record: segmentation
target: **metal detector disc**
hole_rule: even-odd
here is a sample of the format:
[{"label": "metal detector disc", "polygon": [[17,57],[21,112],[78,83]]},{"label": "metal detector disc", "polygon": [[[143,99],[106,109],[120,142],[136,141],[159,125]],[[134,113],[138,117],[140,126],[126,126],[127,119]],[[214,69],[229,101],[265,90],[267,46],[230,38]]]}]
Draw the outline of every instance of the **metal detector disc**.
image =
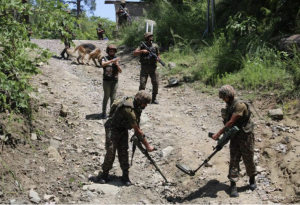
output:
[{"label": "metal detector disc", "polygon": [[176,167],[180,170],[186,174],[191,175],[189,176],[194,176],[195,174],[196,173],[187,166],[183,164],[176,164]]}]

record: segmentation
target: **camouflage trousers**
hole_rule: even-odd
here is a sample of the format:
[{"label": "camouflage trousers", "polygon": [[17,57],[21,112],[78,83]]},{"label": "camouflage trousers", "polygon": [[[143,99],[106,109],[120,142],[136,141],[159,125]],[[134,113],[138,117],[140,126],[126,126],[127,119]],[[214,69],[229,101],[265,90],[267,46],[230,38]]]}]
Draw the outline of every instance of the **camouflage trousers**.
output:
[{"label": "camouflage trousers", "polygon": [[105,143],[106,153],[103,165],[102,163],[102,167],[103,171],[108,171],[112,169],[112,166],[116,156],[116,150],[118,153],[118,157],[121,169],[124,170],[128,170],[129,168],[129,163],[128,148],[129,150],[128,141],[128,130],[126,129],[122,129],[122,130],[114,128],[107,128],[105,129],[106,133],[106,141]]},{"label": "camouflage trousers", "polygon": [[159,78],[159,74],[156,68],[157,67],[156,64],[152,65],[143,65],[143,63],[141,67],[140,78],[140,83],[139,90],[145,90],[147,82],[148,76],[150,76],[152,85],[153,86],[152,93],[153,95],[157,95],[158,93]]},{"label": "camouflage trousers", "polygon": [[243,132],[236,133],[238,134],[230,141],[230,160],[229,173],[228,177],[231,181],[235,181],[236,182],[239,178],[239,174],[240,168],[239,164],[242,157],[242,159],[245,165],[247,175],[250,177],[256,175],[256,169],[254,161],[254,135],[252,132],[248,133]]}]

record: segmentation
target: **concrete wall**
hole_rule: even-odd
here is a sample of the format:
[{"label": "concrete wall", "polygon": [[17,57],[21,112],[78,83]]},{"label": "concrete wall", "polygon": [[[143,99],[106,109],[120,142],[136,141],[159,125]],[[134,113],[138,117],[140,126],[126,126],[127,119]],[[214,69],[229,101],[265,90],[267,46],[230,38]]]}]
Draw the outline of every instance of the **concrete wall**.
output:
[{"label": "concrete wall", "polygon": [[[137,18],[143,15],[143,9],[147,10],[148,8],[149,10],[150,6],[148,3],[142,2],[134,2],[126,1],[126,7],[128,8],[130,15],[133,18],[131,19]],[[115,8],[115,12],[119,9],[120,3],[120,1],[118,0],[105,0],[105,4],[114,4]],[[118,21],[117,17],[116,15],[116,18]]]}]

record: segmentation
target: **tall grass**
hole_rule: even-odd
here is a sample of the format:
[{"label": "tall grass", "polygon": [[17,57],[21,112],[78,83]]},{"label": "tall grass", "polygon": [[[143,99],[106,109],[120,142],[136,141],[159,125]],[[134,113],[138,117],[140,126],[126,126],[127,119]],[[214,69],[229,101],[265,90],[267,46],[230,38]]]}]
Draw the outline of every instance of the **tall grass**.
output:
[{"label": "tall grass", "polygon": [[[162,59],[167,63],[170,61],[175,62],[177,66],[171,69],[165,67],[159,71],[164,75],[175,75],[190,81],[200,81],[209,86],[219,86],[223,84],[231,84],[243,89],[254,90],[258,90],[264,92],[277,92],[284,95],[296,92],[300,85],[300,57],[295,52],[293,58],[289,58],[287,53],[279,52],[271,43],[274,35],[278,35],[281,31],[291,31],[295,30],[285,25],[282,29],[278,26],[284,22],[279,22],[279,13],[284,10],[290,10],[286,0],[276,0],[264,3],[256,0],[251,0],[248,2],[233,0],[226,1],[221,0],[217,2],[217,14],[219,21],[223,23],[215,31],[214,36],[209,35],[203,40],[202,35],[206,27],[206,1],[185,1],[181,5],[172,4],[165,0],[157,1],[153,7],[154,9],[145,13],[145,18],[154,20],[157,24],[154,28],[154,41],[161,42],[161,45],[168,47],[168,52],[162,53]],[[137,46],[142,38],[145,28],[142,20],[123,31],[124,44]],[[293,24],[299,27],[300,23],[299,16],[300,11],[299,8],[292,8],[290,14],[285,14],[284,17],[290,16]],[[252,9],[250,2],[256,2],[259,8]],[[299,6],[299,1],[294,3]],[[142,37],[136,40],[136,36]],[[218,15],[221,10],[222,14]]]},{"label": "tall grass", "polygon": [[[143,40],[143,36],[146,30],[146,22],[144,18],[140,18],[133,21],[132,21],[131,25],[126,26],[119,30],[119,33],[120,37],[122,40],[120,44],[124,44],[131,47],[135,47],[139,46],[144,39]],[[155,33],[154,35],[154,39],[156,37]]]}]

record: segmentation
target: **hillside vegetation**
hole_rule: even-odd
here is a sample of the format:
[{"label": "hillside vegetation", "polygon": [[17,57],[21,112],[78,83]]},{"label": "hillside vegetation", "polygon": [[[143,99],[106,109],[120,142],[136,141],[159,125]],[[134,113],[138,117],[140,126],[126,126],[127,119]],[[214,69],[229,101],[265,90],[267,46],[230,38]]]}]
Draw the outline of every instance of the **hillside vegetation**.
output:
[{"label": "hillside vegetation", "polygon": [[[243,1],[231,0],[217,0],[214,8],[215,26],[213,34],[211,30],[211,21],[207,31],[207,1],[186,0],[182,1],[164,1],[154,1],[153,10],[145,12],[145,19],[155,20],[157,24],[154,28],[154,38],[163,48],[167,48],[168,52],[163,53],[163,60],[175,62],[177,66],[173,70],[166,69],[162,72],[167,75],[176,75],[181,76],[183,80],[196,81],[203,83],[200,87],[217,86],[224,84],[231,84],[240,89],[253,90],[262,93],[273,93],[279,98],[294,97],[298,95],[297,91],[300,84],[299,67],[300,59],[296,48],[289,53],[278,50],[277,46],[280,38],[287,35],[295,34],[300,32],[300,2],[295,0],[291,1],[281,0],[260,1],[256,0]],[[141,39],[137,39],[136,36],[141,36],[145,30],[144,18],[139,20],[124,31],[122,37],[124,45],[137,46]]]}]

